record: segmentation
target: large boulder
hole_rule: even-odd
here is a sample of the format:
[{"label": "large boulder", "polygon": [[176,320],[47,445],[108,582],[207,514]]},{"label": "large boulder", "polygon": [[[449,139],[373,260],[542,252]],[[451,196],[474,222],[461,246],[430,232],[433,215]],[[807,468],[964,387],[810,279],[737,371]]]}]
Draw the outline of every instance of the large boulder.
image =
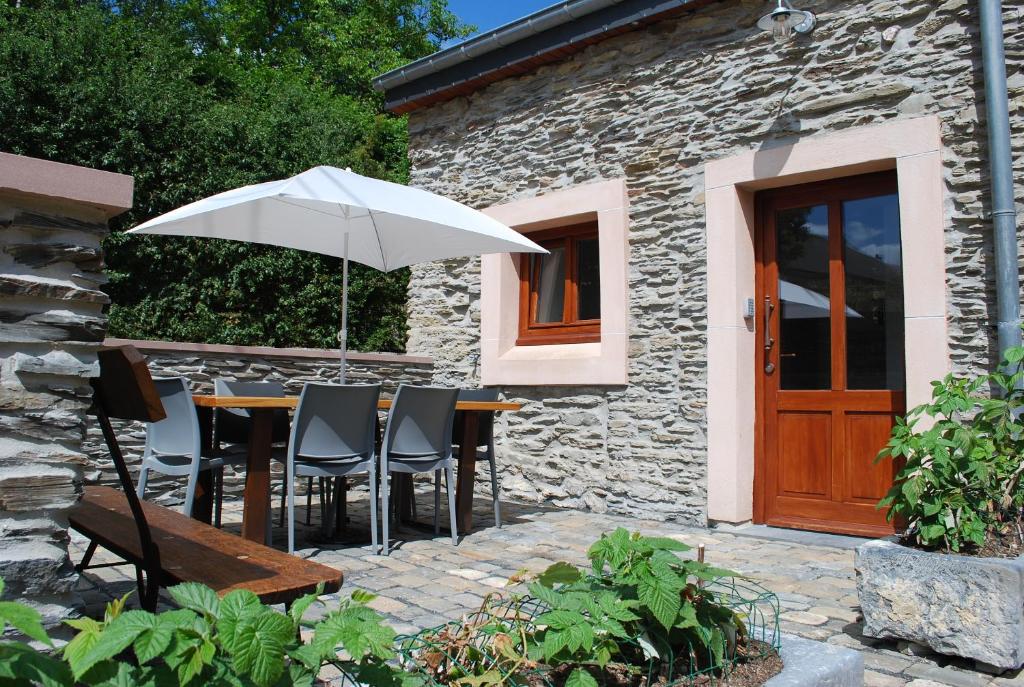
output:
[{"label": "large boulder", "polygon": [[904,639],[927,646],[940,653],[970,658],[1002,669],[1016,669],[1024,666],[1024,557],[1013,559],[983,558],[923,551],[902,546],[888,538],[866,543],[857,548],[855,560],[858,595],[864,618],[863,634],[867,637]]}]

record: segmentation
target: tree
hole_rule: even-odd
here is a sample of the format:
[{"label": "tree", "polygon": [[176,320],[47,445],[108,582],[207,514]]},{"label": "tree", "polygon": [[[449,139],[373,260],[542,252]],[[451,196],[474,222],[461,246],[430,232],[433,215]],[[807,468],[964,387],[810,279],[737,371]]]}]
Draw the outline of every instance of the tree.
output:
[{"label": "tree", "polygon": [[[341,269],[339,259],[265,246],[184,238],[128,236],[119,230],[194,200],[241,185],[289,176],[321,163],[399,182],[408,180],[406,121],[383,113],[380,96],[370,89],[371,76],[434,50],[441,42],[468,32],[446,8],[446,0],[300,0],[292,2],[233,0],[147,0],[74,3],[50,0],[0,8],[0,150],[129,174],[135,177],[135,208],[115,220],[107,244],[111,335],[233,344],[335,346],[340,320]],[[351,282],[350,345],[357,350],[404,350],[406,270],[384,275],[354,264]]]}]

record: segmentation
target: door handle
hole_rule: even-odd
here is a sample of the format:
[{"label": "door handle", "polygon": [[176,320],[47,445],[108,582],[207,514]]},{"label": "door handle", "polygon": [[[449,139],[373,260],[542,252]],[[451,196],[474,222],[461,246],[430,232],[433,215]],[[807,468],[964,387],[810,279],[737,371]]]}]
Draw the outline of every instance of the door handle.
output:
[{"label": "door handle", "polygon": [[764,314],[764,337],[765,363],[764,368],[765,374],[771,375],[775,369],[775,365],[770,359],[771,351],[775,343],[774,339],[771,335],[771,318],[775,307],[770,297],[765,295]]}]

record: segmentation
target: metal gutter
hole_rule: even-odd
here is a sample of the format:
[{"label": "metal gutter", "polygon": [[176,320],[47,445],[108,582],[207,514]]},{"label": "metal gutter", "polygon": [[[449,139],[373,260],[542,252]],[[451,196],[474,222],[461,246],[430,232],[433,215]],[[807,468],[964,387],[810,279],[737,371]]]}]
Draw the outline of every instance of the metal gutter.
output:
[{"label": "metal gutter", "polygon": [[980,0],[979,5],[991,185],[991,198],[996,279],[997,323],[998,350],[1001,359],[1008,348],[1021,345],[1020,285],[1010,126],[1001,0]]},{"label": "metal gutter", "polygon": [[565,0],[557,4],[376,77],[373,81],[374,88],[387,94],[387,108],[394,108],[417,99],[458,85],[525,60],[570,47],[614,31],[640,25],[654,16],[702,3],[698,0]]}]

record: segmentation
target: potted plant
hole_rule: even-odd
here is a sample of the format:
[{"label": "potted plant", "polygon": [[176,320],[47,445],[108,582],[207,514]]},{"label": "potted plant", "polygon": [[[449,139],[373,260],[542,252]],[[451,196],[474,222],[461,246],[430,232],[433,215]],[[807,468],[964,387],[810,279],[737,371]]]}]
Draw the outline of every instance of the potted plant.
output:
[{"label": "potted plant", "polygon": [[864,616],[864,635],[871,637],[904,639],[930,647],[937,652],[971,658],[999,669],[1015,669],[1024,665],[1024,534],[1024,496],[1020,478],[1024,470],[1024,425],[1020,417],[1024,402],[1024,348],[1009,349],[998,372],[970,378],[947,377],[934,383],[931,402],[913,409],[905,419],[898,418],[889,442],[878,458],[902,462],[893,487],[878,506],[889,508],[888,517],[902,524],[899,535],[861,545],[856,554],[858,596]]}]

